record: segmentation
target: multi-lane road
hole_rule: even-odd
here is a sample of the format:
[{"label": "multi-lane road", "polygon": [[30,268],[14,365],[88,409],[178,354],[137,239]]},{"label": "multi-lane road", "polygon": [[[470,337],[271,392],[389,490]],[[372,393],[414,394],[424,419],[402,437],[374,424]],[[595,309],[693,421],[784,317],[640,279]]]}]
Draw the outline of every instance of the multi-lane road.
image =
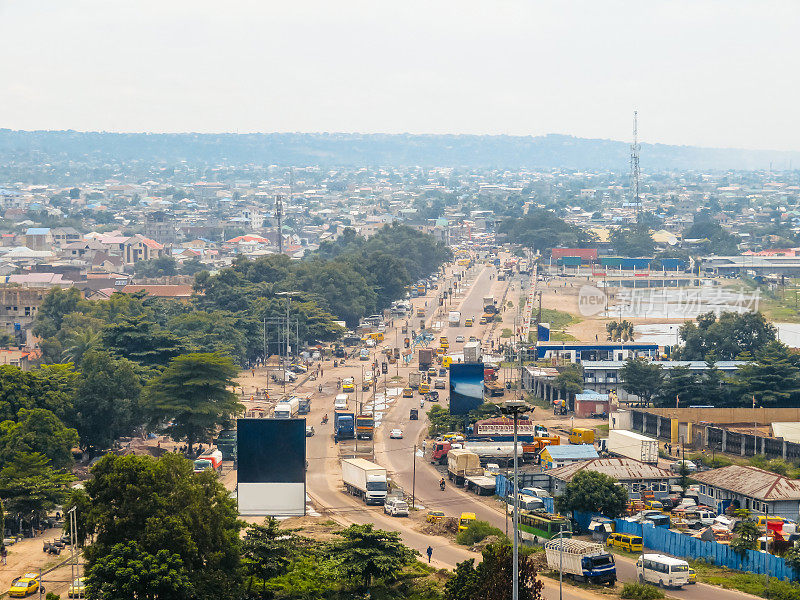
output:
[{"label": "multi-lane road", "polygon": [[[336,382],[338,378],[352,376],[359,383],[362,363],[348,361],[348,366],[336,369],[328,368],[323,379],[322,401],[316,401],[308,422],[316,427],[317,435],[307,439],[307,454],[309,462],[307,481],[308,493],[317,510],[344,522],[361,524],[372,523],[380,528],[399,532],[405,544],[423,553],[430,544],[434,549],[433,562],[438,566],[451,568],[464,559],[480,557],[446,538],[428,535],[414,529],[411,520],[386,516],[380,507],[367,507],[359,500],[343,492],[341,482],[338,446],[333,443],[333,418],[325,426],[320,423],[323,414],[333,415],[333,397],[337,392]],[[474,512],[478,517],[505,531],[506,519],[500,504],[494,506],[461,489],[448,485],[444,492],[439,489],[440,473],[413,449],[425,436],[428,425],[425,413],[429,406],[420,411],[420,420],[409,420],[410,408],[420,406],[420,397],[416,393],[413,398],[398,397],[384,413],[382,425],[376,431],[374,445],[374,461],[387,468],[393,481],[410,496],[413,487],[416,504],[429,509],[440,509],[456,517],[462,512]],[[472,283],[446,306],[442,317],[435,297],[415,300],[415,306],[425,309],[427,323],[441,322],[444,327],[438,335],[447,335],[453,352],[459,352],[463,344],[454,342],[457,335],[462,335],[467,340],[471,334],[481,339],[485,329],[477,324],[482,311],[482,298],[490,293],[498,300],[509,285],[515,289],[508,296],[514,303],[514,310],[519,301],[520,281],[497,281],[495,268],[488,266],[477,266],[469,273]],[[722,600],[736,600],[753,599],[750,595],[697,583],[682,590],[669,591],[670,596],[691,600],[705,600],[710,597]],[[635,565],[630,559],[619,557],[616,562],[620,581],[634,581],[636,577]],[[601,597],[583,589],[565,586],[563,598],[573,600]],[[460,310],[463,318],[459,327],[447,327],[447,310]],[[558,584],[545,579],[544,597],[548,600],[558,598]],[[405,379],[415,366],[390,367],[389,377],[397,373]],[[403,439],[389,439],[389,430],[400,427],[404,433]],[[463,327],[466,316],[475,316],[475,327]],[[386,333],[387,344],[394,346],[395,332],[391,330]],[[448,394],[440,391],[442,404],[446,405]],[[402,388],[403,383],[388,384]]]}]

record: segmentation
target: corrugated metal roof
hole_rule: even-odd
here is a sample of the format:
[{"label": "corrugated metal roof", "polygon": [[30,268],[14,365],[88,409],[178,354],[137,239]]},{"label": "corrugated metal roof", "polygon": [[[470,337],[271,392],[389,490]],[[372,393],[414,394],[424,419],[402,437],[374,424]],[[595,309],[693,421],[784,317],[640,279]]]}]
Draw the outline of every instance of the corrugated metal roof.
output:
[{"label": "corrugated metal roof", "polygon": [[590,444],[581,444],[577,445],[565,445],[548,446],[544,449],[553,459],[586,459],[597,458],[598,454],[594,446]]},{"label": "corrugated metal roof", "polygon": [[777,474],[750,466],[732,465],[718,469],[692,474],[692,478],[708,485],[764,501],[789,500],[800,500],[800,482]]},{"label": "corrugated metal roof", "polygon": [[597,459],[578,462],[551,470],[547,474],[560,480],[569,482],[579,472],[584,470],[595,471],[613,477],[619,481],[634,480],[651,480],[655,479],[662,480],[677,477],[668,471],[630,458],[597,458]]}]

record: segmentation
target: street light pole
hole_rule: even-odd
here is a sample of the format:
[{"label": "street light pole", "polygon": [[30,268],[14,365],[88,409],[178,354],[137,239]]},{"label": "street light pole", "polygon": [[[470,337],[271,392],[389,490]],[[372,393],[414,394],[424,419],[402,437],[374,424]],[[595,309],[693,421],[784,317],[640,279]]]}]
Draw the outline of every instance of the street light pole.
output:
[{"label": "street light pole", "polygon": [[519,574],[518,570],[519,544],[518,530],[519,518],[519,504],[518,483],[519,479],[518,466],[518,420],[521,413],[528,411],[530,407],[526,402],[519,400],[511,400],[504,403],[501,409],[503,412],[512,414],[514,423],[513,448],[513,458],[514,480],[513,486],[514,500],[513,529],[513,553],[512,576],[512,600],[519,600]]}]

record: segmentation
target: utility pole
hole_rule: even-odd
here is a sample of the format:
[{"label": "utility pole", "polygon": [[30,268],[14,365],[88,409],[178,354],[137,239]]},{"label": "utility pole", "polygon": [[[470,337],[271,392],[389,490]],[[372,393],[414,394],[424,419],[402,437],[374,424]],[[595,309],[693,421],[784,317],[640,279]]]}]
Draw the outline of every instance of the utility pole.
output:
[{"label": "utility pole", "polygon": [[513,415],[514,426],[513,445],[513,457],[514,479],[513,487],[514,499],[513,528],[513,553],[512,576],[512,600],[519,600],[519,591],[518,586],[519,582],[518,563],[519,551],[518,526],[519,522],[518,465],[518,422],[520,414],[528,411],[530,407],[526,402],[519,400],[512,400],[505,402],[500,409],[505,413]]},{"label": "utility pole", "polygon": [[412,479],[412,496],[411,507],[413,511],[415,504],[415,482],[416,460],[416,452],[417,448],[416,443],[413,448],[413,456]]},{"label": "utility pole", "polygon": [[275,200],[275,214],[277,225],[277,235],[278,253],[283,254],[282,229],[283,207],[283,199],[282,195],[278,194]]}]

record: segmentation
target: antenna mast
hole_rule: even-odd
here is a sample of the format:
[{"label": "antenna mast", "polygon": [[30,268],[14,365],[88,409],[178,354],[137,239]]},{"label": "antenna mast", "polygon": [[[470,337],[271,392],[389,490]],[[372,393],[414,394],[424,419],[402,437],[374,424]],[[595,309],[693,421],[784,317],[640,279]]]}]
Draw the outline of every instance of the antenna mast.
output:
[{"label": "antenna mast", "polygon": [[277,223],[277,239],[279,254],[282,254],[283,250],[282,233],[283,202],[283,198],[282,195],[278,194],[275,200],[275,215]]},{"label": "antenna mast", "polygon": [[630,169],[631,168],[631,189],[635,206],[637,226],[641,225],[641,207],[639,177],[640,169],[639,165],[640,153],[640,145],[638,142],[638,111],[634,111],[633,134],[633,142],[631,145]]}]

